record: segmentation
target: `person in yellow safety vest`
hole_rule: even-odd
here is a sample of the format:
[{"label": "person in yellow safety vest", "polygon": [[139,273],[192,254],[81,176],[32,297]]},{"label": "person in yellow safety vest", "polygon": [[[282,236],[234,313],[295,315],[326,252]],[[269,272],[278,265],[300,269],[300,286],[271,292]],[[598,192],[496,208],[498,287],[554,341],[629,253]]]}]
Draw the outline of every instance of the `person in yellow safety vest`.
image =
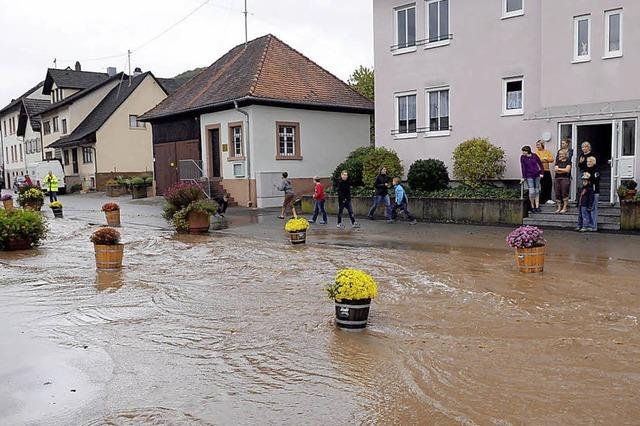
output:
[{"label": "person in yellow safety vest", "polygon": [[49,194],[50,202],[57,201],[58,183],[58,178],[53,174],[51,170],[49,170],[47,175],[44,179],[44,182]]}]

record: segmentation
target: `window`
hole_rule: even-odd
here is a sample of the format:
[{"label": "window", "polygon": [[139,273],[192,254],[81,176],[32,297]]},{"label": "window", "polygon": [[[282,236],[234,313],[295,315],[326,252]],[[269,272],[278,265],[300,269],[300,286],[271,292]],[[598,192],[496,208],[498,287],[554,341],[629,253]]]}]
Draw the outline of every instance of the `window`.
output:
[{"label": "window", "polygon": [[622,122],[622,146],[621,152],[622,156],[635,156],[636,134],[636,124],[635,120],[627,120]]},{"label": "window", "polygon": [[7,135],[7,125],[6,120],[3,120],[3,124],[4,134],[5,138]]},{"label": "window", "polygon": [[449,18],[449,0],[427,0],[427,33],[428,35],[426,47],[434,47],[446,44],[448,44],[450,39],[449,29],[450,25]]},{"label": "window", "polygon": [[395,53],[401,53],[409,51],[414,51],[416,48],[416,9],[414,4],[413,5],[395,10],[396,34],[395,45],[394,47]]},{"label": "window", "polygon": [[23,147],[21,143],[19,146],[20,161],[22,162],[23,160]]},{"label": "window", "polygon": [[83,147],[82,149],[83,157],[83,163],[85,164],[94,162],[93,161],[93,152],[92,148]]},{"label": "window", "polygon": [[244,177],[244,165],[241,163],[235,163],[237,164],[233,164],[233,169],[234,177]]},{"label": "window", "polygon": [[51,133],[50,121],[45,121],[43,124],[43,131],[44,135],[47,135]]},{"label": "window", "polygon": [[16,132],[15,120],[15,116],[11,118],[12,126],[12,134],[15,134]]},{"label": "window", "polygon": [[143,122],[138,121],[138,116],[134,115],[129,115],[129,127],[132,128],[145,128],[145,123]]},{"label": "window", "polygon": [[524,15],[524,0],[503,0],[503,18],[509,18],[517,16],[521,16]]},{"label": "window", "polygon": [[300,132],[299,123],[289,123],[279,122],[276,123],[277,135],[277,151],[276,159],[286,160],[287,159],[302,159],[300,148]]},{"label": "window", "polygon": [[396,94],[396,117],[397,129],[393,132],[399,137],[415,137],[417,131],[416,108],[416,93],[403,93],[401,94]]},{"label": "window", "polygon": [[45,159],[49,160],[53,158],[52,155],[53,154],[49,151],[50,152],[46,152],[45,155]]},{"label": "window", "polygon": [[64,149],[63,154],[64,165],[68,166],[69,164],[69,151]]},{"label": "window", "polygon": [[590,47],[591,18],[589,14],[585,16],[577,17],[574,18],[574,63],[589,61],[591,58],[590,51],[591,45]]},{"label": "window", "polygon": [[449,105],[449,88],[441,88],[427,90],[427,100],[428,104],[427,113],[427,119],[428,127],[426,136],[444,136],[450,134]]},{"label": "window", "polygon": [[622,23],[623,13],[621,9],[605,12],[605,58],[622,57]]},{"label": "window", "polygon": [[54,133],[59,131],[58,121],[58,117],[56,116],[57,117],[53,117],[52,121],[53,125],[53,131]]},{"label": "window", "polygon": [[62,134],[67,134],[67,121],[66,119],[62,119],[61,121],[62,129]]},{"label": "window", "polygon": [[230,150],[229,159],[238,159],[242,158],[243,154],[243,147],[242,122],[237,122],[235,123],[229,123],[229,136]]},{"label": "window", "polygon": [[503,80],[503,115],[523,115],[523,77],[507,78]]}]

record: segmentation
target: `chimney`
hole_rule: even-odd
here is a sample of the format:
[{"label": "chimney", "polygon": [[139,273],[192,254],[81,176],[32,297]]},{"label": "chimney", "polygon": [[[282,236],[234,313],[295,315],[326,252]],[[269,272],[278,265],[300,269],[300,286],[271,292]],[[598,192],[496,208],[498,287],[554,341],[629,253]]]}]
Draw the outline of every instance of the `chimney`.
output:
[{"label": "chimney", "polygon": [[137,67],[134,70],[133,75],[134,77],[138,76],[142,74],[141,68]]},{"label": "chimney", "polygon": [[75,64],[75,71],[81,71],[81,65],[79,61],[76,61]]},{"label": "chimney", "polygon": [[107,73],[109,77],[115,76],[117,72],[117,71],[116,67],[107,67]]}]

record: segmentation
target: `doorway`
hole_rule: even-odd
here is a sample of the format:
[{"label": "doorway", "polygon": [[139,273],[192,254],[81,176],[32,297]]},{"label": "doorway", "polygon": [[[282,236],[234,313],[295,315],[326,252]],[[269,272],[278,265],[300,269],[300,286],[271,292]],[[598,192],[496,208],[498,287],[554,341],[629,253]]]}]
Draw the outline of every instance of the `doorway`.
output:
[{"label": "doorway", "polygon": [[79,173],[78,156],[78,148],[73,148],[72,151],[72,160],[73,174],[76,175]]},{"label": "doorway", "polygon": [[579,174],[578,163],[582,153],[581,147],[583,142],[590,142],[592,151],[595,155],[600,175],[600,202],[605,203],[611,202],[612,165],[613,127],[612,122],[605,123],[577,125],[577,142],[575,150],[576,177],[575,181],[576,189],[581,188],[581,177]]},{"label": "doorway", "polygon": [[210,151],[211,155],[211,178],[221,178],[220,139],[220,127],[209,128]]}]

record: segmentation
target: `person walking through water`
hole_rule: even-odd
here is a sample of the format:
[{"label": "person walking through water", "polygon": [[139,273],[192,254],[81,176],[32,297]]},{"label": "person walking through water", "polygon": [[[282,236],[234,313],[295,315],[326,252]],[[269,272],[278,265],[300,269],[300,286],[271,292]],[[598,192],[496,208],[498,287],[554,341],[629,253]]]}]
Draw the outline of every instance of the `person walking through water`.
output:
[{"label": "person walking through water", "polygon": [[532,153],[530,146],[522,146],[522,154],[520,158],[522,177],[521,182],[526,181],[528,189],[531,208],[531,212],[541,212],[540,205],[540,181],[544,173],[544,168],[540,159],[537,155]]},{"label": "person walking through water", "polygon": [[384,203],[385,207],[385,216],[387,220],[391,219],[390,207],[391,208],[390,198],[388,194],[388,190],[390,186],[386,167],[382,167],[375,181],[375,191],[372,205],[368,213],[368,218],[371,220],[375,220],[374,215],[376,210],[381,203]]},{"label": "person walking through water", "polygon": [[325,198],[324,187],[320,181],[320,177],[314,176],[313,179],[315,184],[313,197],[314,201],[314,210],[312,218],[309,222],[314,224],[319,214],[322,213],[322,219],[319,223],[323,225],[327,223],[327,214],[325,208]]},{"label": "person walking through water", "polygon": [[538,140],[536,143],[536,154],[540,159],[543,165],[544,172],[540,184],[540,202],[543,204],[554,204],[552,197],[552,178],[550,169],[550,165],[555,162],[551,151],[545,149],[544,141]]},{"label": "person walking through water", "polygon": [[50,169],[44,179],[45,188],[47,188],[49,196],[51,202],[57,201],[58,183],[58,179]]},{"label": "person walking through water", "polygon": [[408,199],[404,189],[400,182],[400,178],[394,176],[393,181],[393,185],[395,192],[395,203],[392,209],[391,215],[391,219],[388,220],[388,223],[394,223],[397,213],[398,209],[402,211],[405,215],[412,225],[417,223],[415,217],[409,212],[408,207]]},{"label": "person walking through water", "polygon": [[342,213],[344,209],[346,209],[352,224],[352,228],[358,228],[361,226],[356,222],[351,204],[351,185],[348,179],[348,171],[343,170],[337,186],[338,198],[338,204],[337,227],[341,229],[345,227],[342,223]]},{"label": "person walking through water", "polygon": [[293,204],[295,197],[295,193],[291,182],[288,178],[288,173],[283,171],[282,176],[282,180],[280,185],[276,186],[277,190],[284,192],[284,199],[279,218],[284,220],[287,208],[290,207],[294,218],[297,218],[297,215],[295,207]]}]

